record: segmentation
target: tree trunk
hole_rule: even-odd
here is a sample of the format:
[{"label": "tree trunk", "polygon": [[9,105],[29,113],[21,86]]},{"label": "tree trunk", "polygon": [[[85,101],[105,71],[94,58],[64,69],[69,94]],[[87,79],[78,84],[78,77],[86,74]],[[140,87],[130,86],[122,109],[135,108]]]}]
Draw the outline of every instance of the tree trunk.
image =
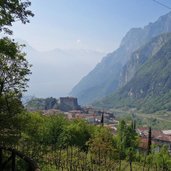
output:
[{"label": "tree trunk", "polygon": [[130,171],[132,171],[132,161],[131,160],[129,161],[130,167]]}]

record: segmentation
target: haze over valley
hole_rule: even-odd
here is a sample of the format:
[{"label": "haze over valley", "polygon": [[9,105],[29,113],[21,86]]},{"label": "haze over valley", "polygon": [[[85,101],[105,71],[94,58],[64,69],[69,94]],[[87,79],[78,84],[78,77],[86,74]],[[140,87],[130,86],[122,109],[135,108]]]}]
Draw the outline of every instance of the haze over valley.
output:
[{"label": "haze over valley", "polygon": [[39,97],[49,97],[53,96],[54,97],[67,96],[71,90],[73,86],[79,82],[83,75],[87,75],[90,70],[92,70],[105,54],[105,53],[93,50],[79,49],[71,49],[69,50],[57,49],[46,51],[39,51],[30,46],[26,41],[19,41],[27,46],[23,49],[27,54],[27,58],[29,62],[33,65],[32,68],[32,74],[30,77],[28,92],[25,94],[27,95]]}]

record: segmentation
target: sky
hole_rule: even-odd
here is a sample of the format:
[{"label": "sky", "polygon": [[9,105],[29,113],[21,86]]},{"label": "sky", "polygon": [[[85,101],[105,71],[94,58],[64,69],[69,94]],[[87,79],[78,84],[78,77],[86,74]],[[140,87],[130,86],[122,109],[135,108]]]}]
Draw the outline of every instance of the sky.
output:
[{"label": "sky", "polygon": [[[23,25],[18,22],[14,24],[13,29],[15,37],[26,41],[33,47],[40,51],[45,51],[57,48],[64,49],[90,49],[99,51],[104,52],[110,52],[116,49],[119,45],[121,40],[128,30],[133,27],[142,27],[150,22],[156,21],[158,17],[165,14],[170,10],[157,3],[153,0],[47,0],[31,0],[32,4],[30,8],[35,15],[33,18],[30,18],[30,24]],[[159,2],[163,3],[171,7],[171,0],[159,0]]]}]

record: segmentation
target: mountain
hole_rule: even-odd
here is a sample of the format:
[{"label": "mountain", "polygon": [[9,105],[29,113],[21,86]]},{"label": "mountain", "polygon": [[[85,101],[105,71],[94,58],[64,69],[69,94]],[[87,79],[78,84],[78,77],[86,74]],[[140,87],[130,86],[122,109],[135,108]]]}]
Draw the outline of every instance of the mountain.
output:
[{"label": "mountain", "polygon": [[57,98],[61,96],[65,96],[68,95],[74,85],[78,83],[82,76],[87,74],[101,59],[105,53],[93,50],[77,49],[56,49],[48,51],[42,52],[39,51],[30,46],[27,42],[19,41],[20,42],[26,44],[26,48],[22,49],[27,53],[27,58],[29,62],[33,65],[31,69],[32,75],[30,76],[29,87],[28,91],[26,95],[32,95],[38,97],[48,97],[52,96]]},{"label": "mountain", "polygon": [[153,38],[163,33],[166,33],[171,31],[171,13],[169,13],[165,15],[160,17],[156,22],[148,24],[148,25],[143,28],[134,28],[129,31],[128,32],[122,40],[119,48],[115,51],[111,53],[104,57],[100,63],[96,65],[96,66],[89,74],[82,78],[82,79],[72,90],[70,94],[77,97],[80,103],[83,104],[88,104],[93,102],[94,101],[109,95],[113,92],[117,90],[120,86],[124,85],[123,80],[121,80],[123,70],[123,66],[128,62],[133,52],[147,43]]},{"label": "mountain", "polygon": [[[169,34],[164,34],[157,37],[140,49],[133,53],[130,60],[125,67],[124,73],[130,75],[126,81],[124,86],[117,92],[111,95],[96,103],[96,106],[101,107],[111,108],[122,107],[128,107],[140,109],[146,112],[153,112],[161,110],[171,110],[171,51],[171,33],[167,33]],[[124,75],[123,78],[127,78]]]},{"label": "mountain", "polygon": [[140,67],[147,61],[150,56],[152,56],[157,53],[160,49],[160,48],[164,46],[167,41],[168,41],[170,37],[170,33],[167,33],[160,35],[154,38],[148,43],[144,45],[144,46],[140,48],[131,55],[130,60],[126,63],[122,69],[121,75],[120,86],[122,87],[131,80],[134,76],[136,72],[139,68]]}]

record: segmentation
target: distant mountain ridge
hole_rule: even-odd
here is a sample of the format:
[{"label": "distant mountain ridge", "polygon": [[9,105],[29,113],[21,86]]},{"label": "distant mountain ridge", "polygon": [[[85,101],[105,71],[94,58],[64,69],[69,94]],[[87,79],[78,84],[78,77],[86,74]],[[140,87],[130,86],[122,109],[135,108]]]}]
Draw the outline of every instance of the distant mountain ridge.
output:
[{"label": "distant mountain ridge", "polygon": [[134,28],[129,31],[122,40],[119,48],[115,51],[108,55],[104,57],[100,63],[86,76],[73,88],[70,94],[77,97],[80,103],[83,104],[88,104],[93,102],[94,101],[109,95],[112,93],[110,92],[115,92],[120,86],[124,85],[122,78],[123,72],[123,67],[129,60],[133,52],[137,50],[139,48],[143,46],[155,37],[163,33],[166,33],[171,32],[171,13],[169,13],[165,15],[160,17],[156,22],[148,24],[148,25],[143,28]]},{"label": "distant mountain ridge", "polygon": [[171,33],[167,33],[169,34],[164,34],[157,37],[140,49],[133,54],[125,69],[127,73],[132,72],[131,69],[134,71],[130,78],[126,81],[124,86],[118,91],[100,101],[94,104],[96,106],[106,108],[110,108],[127,107],[136,108],[142,110],[146,112],[153,112],[161,110],[171,110]]}]

